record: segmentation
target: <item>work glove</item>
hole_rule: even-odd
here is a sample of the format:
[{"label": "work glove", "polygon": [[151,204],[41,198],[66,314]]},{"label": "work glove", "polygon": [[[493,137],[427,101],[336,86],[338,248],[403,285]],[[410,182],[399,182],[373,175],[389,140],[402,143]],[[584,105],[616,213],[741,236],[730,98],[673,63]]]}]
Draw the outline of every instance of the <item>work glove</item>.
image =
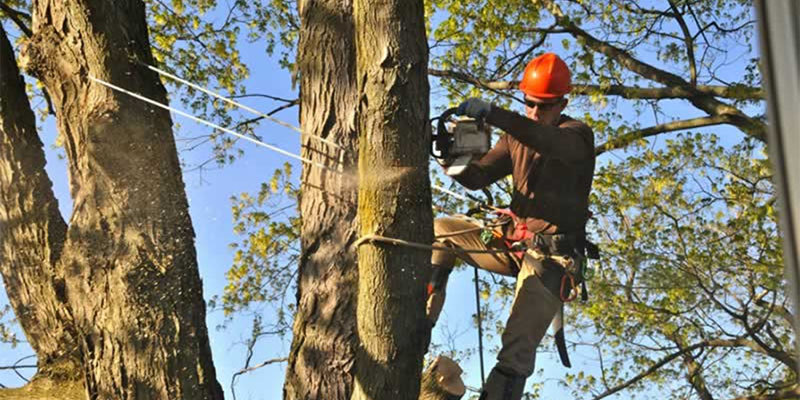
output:
[{"label": "work glove", "polygon": [[491,110],[491,103],[488,102],[479,98],[470,98],[458,105],[457,114],[459,115],[466,116],[477,119],[482,119],[486,117]]}]

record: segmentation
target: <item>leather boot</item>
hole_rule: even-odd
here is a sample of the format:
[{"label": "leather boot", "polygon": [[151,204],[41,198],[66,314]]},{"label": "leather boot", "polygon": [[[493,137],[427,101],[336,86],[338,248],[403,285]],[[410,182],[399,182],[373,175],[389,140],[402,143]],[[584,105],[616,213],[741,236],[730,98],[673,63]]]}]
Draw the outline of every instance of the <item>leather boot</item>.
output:
[{"label": "leather boot", "polygon": [[426,306],[426,314],[432,325],[435,325],[442,310],[445,299],[445,292],[447,281],[452,269],[433,265],[431,278],[427,292],[428,294]]},{"label": "leather boot", "polygon": [[526,377],[505,372],[495,367],[491,372],[481,392],[479,400],[521,400],[524,390]]}]

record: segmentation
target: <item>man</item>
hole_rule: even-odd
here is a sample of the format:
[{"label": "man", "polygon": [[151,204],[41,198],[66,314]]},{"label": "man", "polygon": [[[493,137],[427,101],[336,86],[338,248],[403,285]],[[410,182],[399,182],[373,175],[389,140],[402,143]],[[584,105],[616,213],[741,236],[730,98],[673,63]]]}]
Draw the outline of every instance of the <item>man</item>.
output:
[{"label": "man", "polygon": [[486,243],[474,229],[469,233],[453,235],[448,234],[477,227],[467,220],[453,217],[436,219],[434,229],[440,243],[453,248],[482,250],[507,248],[508,237],[527,232],[525,243],[529,249],[520,257],[507,253],[461,253],[434,251],[432,255],[433,275],[429,286],[428,315],[434,324],[443,306],[447,278],[457,257],[472,265],[500,274],[517,277],[515,296],[510,315],[505,327],[497,363],[490,374],[482,391],[480,400],[519,400],[523,393],[525,381],[534,371],[536,350],[548,327],[579,279],[573,268],[582,262],[585,223],[588,218],[588,200],[595,162],[593,133],[587,125],[562,114],[568,101],[564,96],[570,92],[570,72],[564,61],[554,54],[548,53],[535,58],[527,65],[519,87],[525,98],[525,116],[496,107],[481,99],[471,98],[459,105],[458,114],[480,119],[506,132],[482,159],[470,162],[464,170],[450,174],[459,183],[471,190],[480,189],[510,174],[513,179],[514,191],[510,207],[516,219],[501,230],[504,237],[496,237]]}]

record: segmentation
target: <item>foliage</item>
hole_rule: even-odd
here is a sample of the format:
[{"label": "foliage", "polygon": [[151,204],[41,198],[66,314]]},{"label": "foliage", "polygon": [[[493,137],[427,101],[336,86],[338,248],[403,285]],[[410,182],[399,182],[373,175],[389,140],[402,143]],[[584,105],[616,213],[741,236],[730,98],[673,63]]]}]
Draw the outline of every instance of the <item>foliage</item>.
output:
[{"label": "foliage", "polygon": [[12,312],[10,305],[6,305],[0,309],[0,343],[4,343],[8,344],[13,348],[17,346],[19,342],[19,340],[16,335],[12,328],[16,323],[16,321],[12,319],[7,319],[7,316],[13,316]]},{"label": "foliage", "polygon": [[[576,309],[581,319],[579,331],[585,344],[602,354],[603,365],[599,375],[584,374],[570,385],[573,390],[598,394],[632,381],[631,390],[682,394],[689,397],[710,393],[716,398],[775,391],[796,382],[796,358],[793,354],[794,342],[782,277],[782,260],[774,204],[774,189],[763,146],[749,138],[733,145],[722,144],[717,136],[686,133],[666,141],[660,149],[640,148],[639,156],[602,166],[596,175],[592,200],[597,214],[592,227],[604,250],[603,271],[592,283],[592,304]],[[644,377],[634,377],[660,360],[680,355]]]},{"label": "foliage", "polygon": [[271,180],[267,183],[262,183],[260,190],[255,196],[245,193],[231,197],[235,233],[243,238],[241,242],[231,244],[234,254],[233,264],[226,274],[228,282],[221,297],[215,297],[210,304],[212,308],[220,305],[226,316],[245,309],[254,304],[269,303],[276,314],[270,319],[280,334],[286,334],[290,328],[295,305],[292,297],[295,292],[296,265],[299,255],[299,239],[301,219],[296,210],[300,191],[293,183],[291,165],[287,162],[282,170],[276,170]]}]

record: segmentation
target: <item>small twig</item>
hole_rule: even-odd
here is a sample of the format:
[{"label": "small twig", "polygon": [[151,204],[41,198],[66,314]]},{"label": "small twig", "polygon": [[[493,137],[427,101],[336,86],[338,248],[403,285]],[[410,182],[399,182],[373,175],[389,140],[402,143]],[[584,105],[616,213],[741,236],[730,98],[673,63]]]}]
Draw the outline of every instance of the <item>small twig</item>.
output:
[{"label": "small twig", "polygon": [[288,361],[288,357],[284,357],[282,358],[277,358],[265,361],[260,364],[251,367],[245,368],[233,374],[231,381],[231,391],[233,400],[236,400],[236,396],[234,388],[236,379],[239,375],[249,372],[271,364],[280,362],[284,362]]}]

